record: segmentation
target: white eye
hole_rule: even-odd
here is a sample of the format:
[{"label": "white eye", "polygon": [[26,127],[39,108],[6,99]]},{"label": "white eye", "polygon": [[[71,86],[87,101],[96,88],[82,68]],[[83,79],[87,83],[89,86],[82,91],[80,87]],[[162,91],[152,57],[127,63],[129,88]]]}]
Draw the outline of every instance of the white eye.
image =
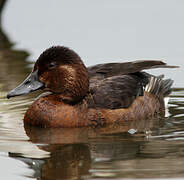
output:
[{"label": "white eye", "polygon": [[49,64],[49,68],[53,68],[57,66],[56,62],[52,62]]}]

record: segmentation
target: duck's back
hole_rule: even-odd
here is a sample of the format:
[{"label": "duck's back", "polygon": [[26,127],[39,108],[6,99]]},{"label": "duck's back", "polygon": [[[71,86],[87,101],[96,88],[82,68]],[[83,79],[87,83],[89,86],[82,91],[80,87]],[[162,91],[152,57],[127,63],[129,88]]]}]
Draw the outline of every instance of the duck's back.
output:
[{"label": "duck's back", "polygon": [[150,79],[153,76],[144,72],[139,72],[145,69],[157,68],[161,67],[166,68],[164,67],[171,68],[175,66],[169,66],[161,61],[133,61],[135,62],[119,63],[112,63],[96,65],[88,68],[89,77],[90,81],[90,91],[93,99],[93,103],[90,103],[90,107],[97,108],[116,109],[123,108],[127,108],[135,101],[136,97],[144,95],[144,90]]},{"label": "duck's back", "polygon": [[92,83],[90,87],[90,91],[93,97],[94,104],[94,107],[112,109],[125,108],[129,107],[136,98],[137,96],[141,96],[144,94],[143,90],[146,85],[148,82],[148,77],[146,74],[138,72],[139,73],[134,73],[126,75],[122,75],[109,77],[99,81],[95,83]]}]

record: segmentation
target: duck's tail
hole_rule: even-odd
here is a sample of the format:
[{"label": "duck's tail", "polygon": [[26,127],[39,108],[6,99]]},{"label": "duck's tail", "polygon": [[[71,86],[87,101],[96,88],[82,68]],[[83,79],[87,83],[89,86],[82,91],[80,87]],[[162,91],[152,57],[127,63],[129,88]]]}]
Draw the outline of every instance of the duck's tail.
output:
[{"label": "duck's tail", "polygon": [[163,97],[167,97],[171,92],[171,87],[174,81],[170,79],[165,79],[164,81],[163,77],[164,79],[164,75],[160,75],[162,76],[154,77],[156,76],[151,76],[149,80],[149,83],[146,85],[145,90],[146,91],[155,95],[158,97],[162,96]]}]

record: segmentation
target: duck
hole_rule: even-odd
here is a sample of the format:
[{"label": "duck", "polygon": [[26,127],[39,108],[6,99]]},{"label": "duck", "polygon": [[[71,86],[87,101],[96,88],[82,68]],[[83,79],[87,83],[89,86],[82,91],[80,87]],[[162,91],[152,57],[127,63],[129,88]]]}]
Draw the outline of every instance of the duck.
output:
[{"label": "duck", "polygon": [[144,119],[160,116],[164,116],[165,110],[164,98],[168,96],[171,92],[173,83],[173,80],[169,79],[164,79],[164,75],[156,76],[143,71],[147,69],[160,68],[175,68],[179,66],[168,65],[164,62],[160,60],[140,60],[128,62],[111,63],[99,64],[91,66],[87,68],[84,64],[80,57],[76,52],[69,48],[64,46],[52,46],[44,51],[38,58],[30,74],[23,82],[8,93],[7,98],[23,95],[34,91],[41,90],[44,92],[33,102],[27,110],[24,116],[24,124],[32,126],[37,126],[47,128],[68,128],[91,127],[103,127],[109,124],[116,123],[118,124],[130,121],[137,121]]}]

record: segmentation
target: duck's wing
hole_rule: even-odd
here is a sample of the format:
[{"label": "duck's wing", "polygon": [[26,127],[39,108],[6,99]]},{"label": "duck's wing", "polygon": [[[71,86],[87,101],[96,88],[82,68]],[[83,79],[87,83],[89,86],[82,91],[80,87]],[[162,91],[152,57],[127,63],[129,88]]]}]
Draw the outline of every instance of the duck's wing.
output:
[{"label": "duck's wing", "polygon": [[95,108],[106,108],[111,109],[122,108],[126,108],[130,106],[137,96],[143,95],[143,89],[146,85],[148,82],[149,76],[147,73],[139,72],[138,73],[134,73],[126,75],[116,76],[109,77],[100,81],[98,81],[90,86],[90,91],[93,98],[93,103],[89,106],[93,106]]},{"label": "duck's wing", "polygon": [[88,68],[89,77],[91,82],[95,82],[94,81],[103,79],[109,77],[123,75],[138,72],[146,69],[161,68],[175,68],[179,66],[170,66],[163,62],[164,61],[150,60],[139,60],[137,61],[128,62],[122,63],[112,63],[100,64],[89,67]]},{"label": "duck's wing", "polygon": [[146,69],[159,68],[175,68],[179,66],[170,66],[165,63],[161,61],[151,60],[142,60],[144,61],[139,61],[120,63],[113,63],[101,64],[89,67],[88,69],[90,84],[90,91],[92,92],[93,102],[90,106],[113,109],[120,108],[126,108],[130,106],[137,96],[143,95],[143,90],[148,82],[151,75],[147,73],[141,71]]}]

